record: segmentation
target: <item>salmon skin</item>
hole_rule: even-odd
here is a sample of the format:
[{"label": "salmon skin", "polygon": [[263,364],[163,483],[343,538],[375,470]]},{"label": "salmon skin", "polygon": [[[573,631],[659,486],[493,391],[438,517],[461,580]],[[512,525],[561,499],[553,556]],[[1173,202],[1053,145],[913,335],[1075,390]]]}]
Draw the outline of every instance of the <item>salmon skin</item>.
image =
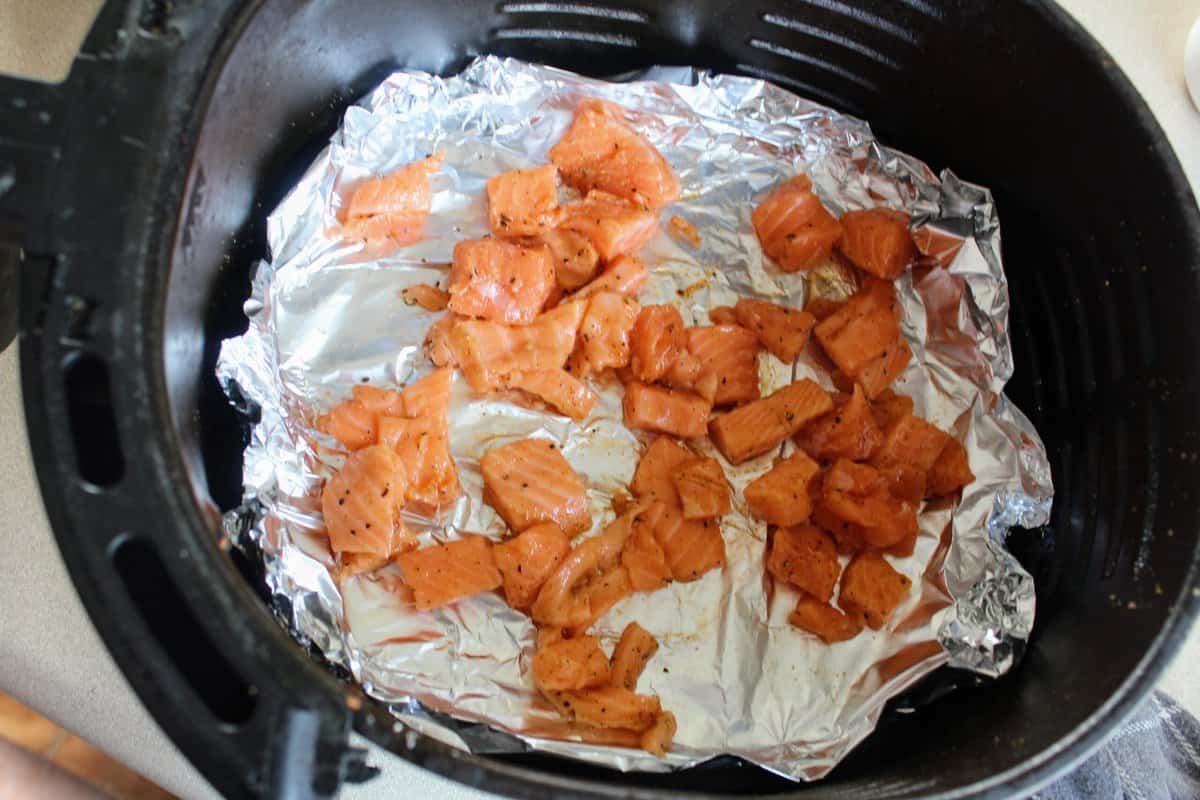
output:
[{"label": "salmon skin", "polygon": [[784,271],[791,272],[808,269],[828,259],[842,236],[842,226],[823,206],[813,191],[811,182],[806,175],[798,175],[775,187],[752,212],[751,218],[753,226],[765,254]]},{"label": "salmon skin", "polygon": [[493,558],[491,542],[483,537],[470,536],[463,539],[420,549],[401,554],[396,560],[405,582],[413,590],[416,607],[420,610],[426,610],[477,594],[499,588],[504,580]]},{"label": "salmon skin", "polygon": [[356,187],[348,201],[342,221],[342,236],[349,238],[362,238],[369,240],[391,239],[401,247],[420,240],[424,234],[424,224],[431,210],[430,177],[441,169],[445,154],[439,151],[428,158],[409,164],[384,177],[365,180]]},{"label": "salmon skin", "polygon": [[548,232],[557,224],[559,213],[557,198],[557,169],[553,164],[538,167],[512,170],[490,178],[486,184],[489,224],[495,236],[507,237],[536,236]]},{"label": "salmon skin", "polygon": [[480,467],[484,482],[484,498],[497,512],[513,531],[520,532],[540,523],[554,523],[569,536],[576,536],[592,527],[587,496],[581,479],[553,442],[540,439],[526,439],[489,449],[481,459]]},{"label": "salmon skin", "polygon": [[510,324],[530,324],[542,310],[557,282],[549,248],[542,244],[522,244],[494,238],[484,238],[459,242],[454,248],[452,265],[447,290],[450,296],[448,308],[460,315]]}]

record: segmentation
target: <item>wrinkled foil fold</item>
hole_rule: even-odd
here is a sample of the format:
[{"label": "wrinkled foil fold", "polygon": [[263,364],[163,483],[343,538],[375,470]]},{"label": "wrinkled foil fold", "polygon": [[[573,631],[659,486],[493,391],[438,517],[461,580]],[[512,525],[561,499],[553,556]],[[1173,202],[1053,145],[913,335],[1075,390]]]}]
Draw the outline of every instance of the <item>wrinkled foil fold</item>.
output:
[{"label": "wrinkled foil fold", "polygon": [[[253,275],[246,334],[223,343],[216,372],[235,405],[258,416],[244,459],[244,503],[225,517],[226,534],[237,544],[260,552],[277,613],[294,635],[346,670],[411,729],[475,752],[500,753],[534,749],[625,770],[664,771],[732,753],[794,780],[820,779],[873,729],[886,701],[945,663],[994,677],[1010,669],[1033,625],[1034,582],[1003,544],[1011,526],[1036,527],[1048,521],[1053,488],[1044,447],[1030,422],[1001,394],[1013,368],[998,218],[989,192],[877,143],[867,124],[762,81],[660,66],[622,83],[598,81],[542,66],[486,56],[451,78],[398,71],[345,115],[343,126],[267,222],[270,254]],[[498,595],[484,595],[421,614],[406,602],[395,567],[338,581],[321,530],[319,487],[342,461],[336,442],[315,431],[315,416],[346,397],[355,383],[394,388],[428,372],[421,340],[436,316],[405,304],[398,294],[406,285],[442,282],[454,242],[487,233],[484,181],[503,170],[539,164],[569,123],[575,102],[587,95],[619,102],[679,172],[684,197],[662,215],[682,214],[699,228],[703,243],[694,249],[661,232],[642,254],[653,270],[642,303],[672,302],[690,324],[705,324],[707,309],[750,295],[800,307],[810,290],[840,296],[853,288],[832,264],[811,277],[782,274],[765,261],[748,220],[756,198],[780,180],[805,171],[832,212],[884,205],[911,214],[915,227],[954,245],[939,265],[915,270],[897,282],[913,361],[894,388],[914,398],[916,412],[965,442],[976,478],[955,506],[944,500],[926,507],[914,555],[892,562],[915,587],[884,629],[829,647],[786,623],[796,595],[762,579],[766,531],[739,502],[723,524],[729,564],[698,581],[626,599],[599,621],[595,631],[609,648],[627,622],[637,620],[662,643],[638,689],[657,694],[680,721],[675,747],[663,761],[638,750],[555,738],[569,733],[555,714],[535,698],[528,672],[535,633],[527,617],[508,608]],[[407,519],[427,543],[469,531],[501,538],[504,526],[482,499],[478,460],[486,447],[528,435],[555,440],[588,483],[597,530],[612,518],[609,503],[631,477],[640,445],[621,422],[620,389],[604,388],[594,416],[580,423],[496,396],[479,398],[457,379],[448,421],[465,495],[438,519]],[[339,206],[353,182],[394,169],[438,150],[447,152],[445,169],[433,180],[433,210],[423,242],[396,251],[340,240],[335,233]],[[830,384],[804,357],[794,368],[764,354],[760,371],[766,392],[806,375]],[[737,492],[770,466],[765,458],[726,471]]]}]

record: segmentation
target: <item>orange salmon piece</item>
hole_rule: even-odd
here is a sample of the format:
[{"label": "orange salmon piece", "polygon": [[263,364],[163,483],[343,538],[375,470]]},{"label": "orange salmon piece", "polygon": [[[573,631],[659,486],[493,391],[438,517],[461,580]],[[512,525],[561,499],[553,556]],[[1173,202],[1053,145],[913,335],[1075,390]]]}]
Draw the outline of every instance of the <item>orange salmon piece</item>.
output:
[{"label": "orange salmon piece", "polygon": [[814,458],[831,461],[841,458],[857,461],[867,460],[880,444],[883,438],[861,386],[856,383],[849,398],[843,395],[835,398],[832,411],[808,424],[794,438],[798,446]]},{"label": "orange salmon piece", "polygon": [[752,212],[751,221],[764,252],[784,271],[793,272],[810,268],[829,258],[834,247],[842,235],[841,225],[823,206],[813,191],[810,179],[804,175],[798,175],[776,186]]},{"label": "orange salmon piece", "polygon": [[571,639],[564,639],[537,650],[532,660],[532,669],[535,686],[542,691],[581,690],[608,684],[610,679],[610,668],[608,659],[594,636],[582,636]]},{"label": "orange salmon piece", "polygon": [[684,322],[678,309],[670,305],[653,305],[642,307],[630,336],[630,366],[637,379],[646,383],[653,383],[667,374],[678,355],[687,346]]},{"label": "orange salmon piece", "polygon": [[677,730],[677,722],[675,716],[670,711],[663,711],[656,718],[650,728],[643,732],[639,741],[639,746],[644,750],[660,758],[664,758],[670,748]]},{"label": "orange salmon piece", "polygon": [[604,261],[613,261],[619,256],[634,253],[648,243],[657,230],[657,219],[654,213],[629,203],[617,196],[599,191],[590,191],[582,200],[564,207],[559,227],[580,234],[589,240]]},{"label": "orange salmon piece", "polygon": [[322,510],[333,553],[354,552],[388,556],[396,551],[406,533],[397,513],[406,501],[405,475],[395,453],[385,445],[373,445],[351,453],[340,470],[327,480],[322,492]]},{"label": "orange salmon piece", "polygon": [[928,472],[927,479],[927,487],[930,495],[937,496],[952,494],[974,481],[975,477],[969,465],[968,453],[962,443],[952,439],[945,446]]},{"label": "orange salmon piece", "polygon": [[572,637],[583,633],[619,601],[633,593],[633,587],[626,568],[619,564],[598,577],[582,592],[590,611],[588,617],[579,624],[570,629]]},{"label": "orange salmon piece", "polygon": [[426,354],[434,365],[438,367],[453,367],[458,365],[454,352],[451,339],[453,330],[458,319],[452,314],[445,314],[431,325],[426,334],[424,345]]},{"label": "orange salmon piece", "polygon": [[525,439],[488,450],[481,459],[480,467],[484,482],[484,500],[492,506],[514,532],[519,533],[539,523],[555,523],[570,537],[590,529],[591,523],[584,483],[553,442],[537,439]]},{"label": "orange salmon piece", "polygon": [[886,389],[902,374],[913,356],[909,344],[902,336],[895,342],[895,346],[890,348],[866,365],[856,376],[857,380],[864,388],[868,397],[873,398]]},{"label": "orange salmon piece", "polygon": [[547,697],[564,716],[584,724],[601,728],[615,728],[641,732],[651,728],[662,711],[659,699],[655,697],[640,695],[626,689],[610,686],[581,691],[555,692],[547,693]]},{"label": "orange salmon piece", "polygon": [[716,389],[712,405],[721,406],[751,401],[760,398],[757,362],[759,344],[756,335],[739,326],[722,326],[693,327],[686,329],[687,350],[703,364],[703,370],[716,377]]},{"label": "orange salmon piece", "polygon": [[555,285],[555,273],[549,249],[542,244],[530,246],[493,238],[483,238],[463,241],[455,245],[448,287],[450,310],[463,316],[474,317],[515,325],[529,325],[541,311]]},{"label": "orange salmon piece", "polygon": [[911,358],[911,351],[901,334],[899,323],[901,311],[892,286],[884,284],[867,285],[815,327],[814,333],[828,356],[847,377],[857,380],[863,387],[868,398],[873,399],[881,393],[900,375]]},{"label": "orange salmon piece", "polygon": [[571,300],[580,300],[591,297],[602,292],[610,292],[631,297],[637,296],[648,280],[649,273],[644,262],[633,256],[618,256],[599,276],[572,295]]},{"label": "orange salmon piece", "polygon": [[771,546],[767,561],[767,570],[776,579],[792,585],[821,601],[828,602],[831,598],[841,572],[841,567],[833,538],[812,525],[800,525],[795,527],[777,528],[772,536]]},{"label": "orange salmon piece", "polygon": [[832,400],[827,392],[810,379],[802,379],[782,388],[769,396],[747,404],[717,417],[709,425],[709,432],[714,444],[731,464],[737,465],[773,449],[813,419],[831,410]]},{"label": "orange salmon piece", "polygon": [[854,638],[862,629],[862,623],[844,614],[838,609],[828,603],[804,594],[799,600],[796,607],[789,616],[789,622],[799,628],[817,636],[828,644],[844,641]]},{"label": "orange salmon piece", "polygon": [[505,377],[512,373],[562,369],[575,346],[576,336],[586,307],[584,303],[565,303],[539,315],[531,325],[513,326],[482,320],[456,320],[447,337],[449,347],[469,384],[477,391],[486,392],[505,385]]},{"label": "orange salmon piece", "polygon": [[903,274],[915,261],[918,255],[916,246],[908,228],[909,216],[901,212],[882,208],[845,212],[840,219],[843,234],[837,248],[856,266],[864,271],[883,279],[893,280]]},{"label": "orange salmon piece", "polygon": [[849,616],[860,620],[873,629],[878,630],[885,624],[887,619],[908,593],[912,581],[908,577],[896,571],[880,554],[873,552],[863,552],[855,556],[847,566],[841,578],[839,603]]},{"label": "orange salmon piece", "polygon": [[624,110],[611,103],[588,99],[579,104],[571,125],[560,140],[550,149],[549,158],[559,169],[564,182],[582,192],[600,189],[622,197],[640,206],[656,209],[668,205],[678,199],[681,190],[678,178],[665,159],[649,141],[626,122]]},{"label": "orange salmon piece", "polygon": [[554,264],[558,286],[562,289],[569,291],[577,289],[595,277],[600,267],[600,255],[587,237],[574,231],[561,228],[557,228],[541,234],[540,239],[549,247]]},{"label": "orange salmon piece", "polygon": [[448,411],[453,372],[451,368],[440,368],[426,376],[404,387],[400,393],[404,416],[411,418],[427,416],[444,420]]},{"label": "orange salmon piece", "polygon": [[413,591],[416,607],[421,611],[447,604],[456,600],[499,588],[504,580],[493,558],[491,541],[479,536],[469,536],[463,539],[436,545],[401,554],[396,560],[405,582]]},{"label": "orange salmon piece", "polygon": [[871,459],[872,465],[878,467],[894,465],[910,465],[922,473],[927,473],[937,461],[940,454],[953,439],[947,434],[928,422],[912,414],[908,414],[897,419],[885,431],[882,443]]},{"label": "orange salmon piece", "polygon": [[654,533],[665,555],[674,580],[685,582],[697,580],[709,571],[724,565],[726,556],[724,542],[718,522],[714,519],[685,520],[681,511],[660,504],[661,510],[654,526]]},{"label": "orange salmon piece", "polygon": [[424,225],[431,208],[429,178],[441,169],[445,154],[440,152],[425,159],[407,165],[384,177],[365,180],[354,189],[343,216],[343,236],[373,240],[391,238],[400,246],[414,243],[424,235]]},{"label": "orange salmon piece", "polygon": [[621,554],[621,563],[627,573],[632,591],[653,592],[666,585],[671,580],[671,571],[667,563],[665,554],[654,535],[653,525],[658,513],[652,505],[634,524],[633,531]]},{"label": "orange salmon piece", "polygon": [[698,230],[695,225],[685,218],[681,216],[675,215],[670,218],[669,223],[669,229],[674,236],[688,242],[693,248],[698,248],[701,243],[701,238]]},{"label": "orange salmon piece", "polygon": [[576,355],[578,363],[573,371],[577,375],[596,374],[607,368],[621,368],[628,364],[630,357],[630,336],[641,307],[631,298],[611,292],[600,292],[590,297],[587,308],[580,326]]},{"label": "orange salmon piece", "polygon": [[444,415],[439,417],[427,416],[410,419],[380,416],[379,427],[380,442],[387,444],[397,454],[401,470],[406,474],[408,501],[425,512],[449,506],[460,494],[460,486],[456,466],[449,452],[449,441]]},{"label": "orange salmon piece", "polygon": [[531,605],[545,580],[551,575],[570,550],[569,539],[558,526],[551,523],[544,523],[531,527],[514,537],[493,547],[493,553],[497,566],[503,577],[503,586],[506,599],[510,606],[519,610],[525,610]]},{"label": "orange salmon piece", "polygon": [[656,500],[672,506],[680,506],[679,497],[675,487],[674,478],[675,473],[684,466],[699,459],[694,453],[669,436],[659,436],[647,447],[636,466],[629,490],[638,498],[648,500]]},{"label": "orange salmon piece", "polygon": [[714,370],[706,369],[700,359],[686,349],[679,352],[676,358],[662,379],[662,383],[672,388],[690,391],[702,397],[711,404],[715,400],[720,382],[720,375]]},{"label": "orange salmon piece", "polygon": [[837,461],[824,477],[820,505],[824,512],[836,519],[853,526],[866,545],[876,548],[886,548],[901,542],[918,528],[915,504],[902,501],[890,493],[885,477],[872,467],[842,459]]},{"label": "orange salmon piece", "polygon": [[623,631],[613,651],[611,662],[611,685],[631,691],[636,689],[638,680],[645,667],[657,651],[659,646],[655,637],[635,622],[630,622]]},{"label": "orange salmon piece", "polygon": [[734,306],[717,306],[709,309],[708,314],[709,321],[713,325],[740,325]]},{"label": "orange salmon piece", "polygon": [[352,397],[354,401],[359,403],[365,408],[378,415],[393,415],[402,413],[403,403],[402,395],[394,391],[381,389],[364,384],[357,384],[352,389]]},{"label": "orange salmon piece", "polygon": [[743,298],[737,302],[734,312],[738,324],[755,335],[762,346],[786,364],[794,362],[804,348],[817,321],[812,314],[761,300]]},{"label": "orange salmon piece", "polygon": [[700,396],[687,392],[651,386],[635,381],[626,386],[623,401],[623,415],[626,426],[668,434],[684,438],[702,437],[705,433],[706,425],[712,405]]},{"label": "orange salmon piece", "polygon": [[317,429],[333,437],[349,450],[354,451],[374,444],[377,440],[378,414],[372,411],[354,398],[333,406],[328,413],[318,418],[316,425]]},{"label": "orange salmon piece", "polygon": [[681,505],[684,518],[690,520],[720,517],[729,513],[731,506],[729,486],[720,463],[712,458],[702,458],[694,461],[680,468],[673,476],[674,483]]},{"label": "orange salmon piece", "polygon": [[557,191],[557,169],[553,164],[525,169],[514,169],[490,178],[486,184],[489,225],[494,235],[506,237],[536,236],[544,233],[555,226],[558,216]]},{"label": "orange salmon piece", "polygon": [[[593,610],[591,589],[601,581],[607,573],[624,569],[619,565],[621,554],[633,531],[633,524],[642,509],[634,508],[617,518],[600,533],[579,543],[563,560],[543,585],[530,610],[531,617],[538,625],[565,628],[575,628],[588,625],[596,616]],[[624,584],[628,586],[628,575]]]},{"label": "orange salmon piece", "polygon": [[872,415],[881,431],[886,430],[899,418],[912,414],[914,410],[914,403],[911,397],[897,394],[891,389],[887,389],[871,400],[870,406]]},{"label": "orange salmon piece", "polygon": [[419,307],[424,310],[433,312],[446,310],[449,299],[449,293],[435,286],[424,284],[415,284],[400,291],[400,296],[406,305]]},{"label": "orange salmon piece", "polygon": [[584,383],[569,372],[560,369],[510,373],[506,383],[512,388],[521,390],[542,400],[560,413],[577,420],[584,420],[598,401],[598,395]]},{"label": "orange salmon piece", "polygon": [[802,451],[797,451],[786,459],[779,462],[770,470],[746,486],[743,495],[753,516],[771,525],[782,526],[798,525],[808,519],[812,511],[810,484],[820,470],[820,466]]}]

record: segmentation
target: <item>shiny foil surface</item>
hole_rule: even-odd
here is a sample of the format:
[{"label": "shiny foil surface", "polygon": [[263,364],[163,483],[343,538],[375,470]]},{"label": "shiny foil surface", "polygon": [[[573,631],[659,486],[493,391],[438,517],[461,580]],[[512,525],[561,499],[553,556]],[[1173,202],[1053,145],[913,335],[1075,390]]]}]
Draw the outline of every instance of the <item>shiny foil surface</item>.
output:
[{"label": "shiny foil surface", "polygon": [[[1034,621],[1034,582],[1003,546],[1009,526],[1038,526],[1048,520],[1052,489],[1046,453],[1032,424],[1001,393],[1013,370],[998,219],[989,192],[878,144],[867,125],[760,80],[655,67],[630,82],[601,82],[550,68],[487,57],[452,78],[397,72],[346,114],[341,129],[268,221],[270,256],[254,275],[246,335],[224,342],[217,373],[235,403],[259,415],[244,461],[245,503],[226,517],[226,533],[236,544],[261,550],[277,613],[296,637],[347,668],[367,693],[390,705],[403,725],[477,752],[545,751],[626,770],[676,770],[729,752],[801,781],[820,778],[871,732],[886,701],[944,663],[995,676],[1010,668]],[[609,649],[627,622],[637,620],[662,644],[638,685],[679,718],[675,746],[666,759],[597,741],[561,740],[568,728],[531,688],[534,626],[493,592],[422,613],[408,602],[396,567],[339,580],[323,534],[319,490],[345,456],[335,441],[315,431],[315,419],[361,382],[394,389],[430,371],[421,342],[437,315],[406,304],[399,295],[407,285],[443,283],[455,241],[488,234],[484,181],[505,170],[539,164],[569,124],[576,101],[589,95],[618,102],[679,173],[682,200],[663,211],[660,233],[642,253],[653,276],[639,302],[675,304],[688,324],[706,324],[708,309],[748,295],[802,308],[809,292],[844,297],[853,280],[832,261],[810,274],[783,274],[765,259],[748,220],[756,201],[775,183],[804,171],[832,213],[882,205],[907,212],[927,258],[897,283],[913,360],[894,389],[915,399],[915,412],[965,442],[976,478],[956,505],[947,500],[926,504],[914,555],[891,561],[915,586],[884,628],[830,647],[786,622],[797,596],[764,577],[766,526],[747,515],[740,489],[770,467],[774,453],[726,470],[735,490],[734,511],[722,521],[729,563],[696,581],[626,598],[597,623],[594,630]],[[480,457],[488,447],[528,436],[554,440],[589,487],[596,532],[612,519],[610,500],[628,484],[643,445],[622,423],[619,383],[600,383],[598,407],[583,423],[518,405],[510,395],[478,396],[456,375],[448,426],[464,492],[438,519],[406,518],[426,544],[468,531],[502,539],[505,525],[481,499]],[[383,174],[442,149],[446,166],[432,179],[433,205],[425,240],[404,249],[340,240],[336,212],[357,180]],[[764,394],[806,375],[832,386],[805,355],[792,367],[763,352],[759,361]],[[677,213],[697,225],[703,241],[697,249],[668,235],[666,220]]]}]

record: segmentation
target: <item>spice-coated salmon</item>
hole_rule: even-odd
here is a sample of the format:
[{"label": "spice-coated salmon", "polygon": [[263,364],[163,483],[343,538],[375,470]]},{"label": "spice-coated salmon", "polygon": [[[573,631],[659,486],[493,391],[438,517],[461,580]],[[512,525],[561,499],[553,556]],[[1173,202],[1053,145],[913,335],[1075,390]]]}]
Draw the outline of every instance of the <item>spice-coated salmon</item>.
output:
[{"label": "spice-coated salmon", "polygon": [[400,291],[400,296],[406,305],[419,307],[423,310],[433,312],[446,310],[449,299],[449,293],[434,285],[420,283],[406,287]]},{"label": "spice-coated salmon", "polygon": [[512,170],[490,178],[486,183],[489,223],[494,235],[506,237],[537,236],[555,227],[558,219],[557,184],[557,169],[553,164],[538,167]]},{"label": "spice-coated salmon", "polygon": [[680,510],[657,503],[654,507],[657,515],[650,523],[665,555],[674,580],[685,582],[697,580],[709,571],[725,564],[725,549],[719,523],[716,519],[686,520]]},{"label": "spice-coated salmon", "polygon": [[620,556],[633,530],[633,523],[643,509],[635,507],[616,519],[600,533],[579,543],[564,559],[543,585],[530,610],[532,618],[541,626],[572,628],[588,625],[594,618],[591,589],[602,581],[607,574],[622,568],[620,564]]},{"label": "spice-coated salmon", "polygon": [[531,664],[535,686],[543,692],[587,689],[608,684],[610,680],[610,668],[608,659],[594,636],[582,636],[570,639],[564,639],[537,649]]},{"label": "spice-coated salmon", "polygon": [[427,416],[442,420],[446,417],[449,404],[453,370],[448,368],[441,368],[420,379],[405,386],[400,392],[404,416],[411,418]]},{"label": "spice-coated salmon", "polygon": [[779,462],[770,470],[747,485],[742,492],[752,516],[771,525],[784,526],[796,525],[808,519],[811,513],[810,483],[820,470],[820,466],[802,451],[797,451],[787,458]]},{"label": "spice-coated salmon", "polygon": [[673,478],[683,515],[687,520],[720,517],[729,513],[731,506],[729,485],[719,461],[712,458],[702,458],[682,467],[674,474]]},{"label": "spice-coated salmon", "polygon": [[657,437],[645,450],[636,467],[630,486],[631,492],[640,499],[655,500],[674,506],[680,506],[678,494],[675,487],[674,476],[684,466],[699,459],[694,453],[669,436],[662,435]]},{"label": "spice-coated salmon", "polygon": [[630,335],[641,309],[634,299],[612,292],[601,292],[590,297],[579,331],[576,352],[569,363],[570,371],[580,377],[598,373],[607,368],[621,368],[628,364],[630,357]]},{"label": "spice-coated salmon", "polygon": [[553,442],[542,439],[526,439],[489,449],[479,463],[484,482],[484,498],[497,512],[514,532],[521,532],[537,524],[547,522],[555,523],[570,537],[590,529],[592,523],[583,482]]},{"label": "spice-coated salmon", "polygon": [[970,467],[967,451],[961,442],[952,439],[945,446],[927,475],[927,488],[930,495],[936,496],[950,494],[974,481],[975,477]]},{"label": "spice-coated salmon", "polygon": [[343,236],[371,240],[390,238],[400,246],[414,243],[424,235],[424,225],[431,208],[429,178],[440,169],[445,155],[440,152],[427,158],[407,165],[384,177],[365,180],[358,184],[351,195],[343,215]]},{"label": "spice-coated salmon", "polygon": [[761,395],[758,377],[757,358],[760,347],[757,337],[751,332],[739,326],[709,326],[691,327],[686,330],[687,350],[703,364],[703,370],[717,379],[713,406],[723,406],[757,400]]},{"label": "spice-coated salmon", "polygon": [[788,618],[790,623],[817,636],[828,644],[845,641],[855,637],[862,629],[862,622],[850,617],[831,605],[807,595],[802,595]]},{"label": "spice-coated salmon", "polygon": [[706,425],[712,405],[700,396],[689,392],[648,385],[635,381],[626,386],[623,401],[623,415],[625,424],[629,427],[669,434],[684,438],[702,437],[705,433]]},{"label": "spice-coated salmon", "polygon": [[450,453],[444,413],[440,416],[421,416],[410,419],[391,417],[379,417],[379,439],[395,451],[407,482],[406,498],[408,502],[417,506],[421,511],[430,511],[449,506],[460,494],[460,485],[456,467]]},{"label": "spice-coated salmon", "polygon": [[555,272],[549,248],[540,243],[534,244],[517,243],[495,238],[464,240],[455,245],[447,290],[450,295],[449,308],[457,314],[516,325],[526,325],[532,322],[542,310],[556,284]]},{"label": "spice-coated salmon", "polygon": [[677,730],[677,721],[673,713],[666,711],[662,711],[657,716],[653,724],[641,734],[639,745],[642,749],[660,758],[664,757],[669,750]]},{"label": "spice-coated salmon", "polygon": [[353,386],[351,398],[336,405],[317,420],[317,428],[338,440],[349,450],[356,450],[377,443],[378,418],[382,415],[404,415],[403,399],[399,393],[361,384]]},{"label": "spice-coated salmon", "polygon": [[911,579],[895,570],[881,554],[867,551],[857,554],[847,566],[840,581],[839,604],[849,616],[860,620],[873,629],[878,630],[884,625],[891,614],[907,595],[911,586]]},{"label": "spice-coated salmon", "polygon": [[536,597],[542,585],[570,550],[570,541],[558,526],[552,523],[543,523],[534,526],[500,544],[493,546],[493,555],[502,575],[505,597],[511,607],[521,610],[527,609]]},{"label": "spice-coated salmon", "polygon": [[829,534],[811,525],[803,524],[798,526],[777,528],[772,535],[771,545],[767,560],[767,570],[775,579],[788,583],[822,601],[829,601],[837,584],[841,569],[835,542]]},{"label": "spice-coated salmon", "polygon": [[762,346],[786,364],[794,362],[804,348],[817,321],[812,314],[765,301],[745,298],[739,300],[734,308],[734,314],[738,324],[755,335]]},{"label": "spice-coated salmon", "polygon": [[502,576],[493,558],[491,541],[479,536],[469,536],[463,539],[436,545],[401,554],[395,559],[405,582],[413,592],[417,609],[424,610],[447,604],[456,600],[499,588],[502,583]]},{"label": "spice-coated salmon", "polygon": [[581,234],[564,228],[556,228],[542,234],[539,238],[549,247],[554,264],[558,286],[562,289],[568,291],[577,289],[595,277],[600,268],[600,255],[589,239]]},{"label": "spice-coated salmon", "polygon": [[509,387],[523,391],[542,400],[560,413],[577,420],[585,419],[599,399],[597,394],[582,381],[565,370],[560,369],[510,373],[506,382]]},{"label": "spice-coated salmon", "polygon": [[622,688],[607,686],[581,691],[547,692],[546,697],[562,715],[577,722],[596,727],[622,729],[641,732],[652,727],[662,711],[658,697],[640,695]]},{"label": "spice-coated salmon", "polygon": [[737,465],[773,449],[811,420],[832,409],[832,400],[826,391],[810,379],[801,379],[762,399],[749,403],[715,418],[709,425],[709,432],[714,444],[730,463]]},{"label": "spice-coated salmon", "polygon": [[811,182],[807,176],[799,175],[775,187],[752,212],[751,219],[764,253],[778,264],[781,269],[791,272],[810,268],[829,258],[842,233],[841,225],[823,206],[813,191]]},{"label": "spice-coated salmon", "polygon": [[564,206],[559,227],[573,231],[588,238],[603,260],[611,261],[622,255],[635,253],[649,242],[657,230],[657,218],[654,213],[629,203],[617,196],[602,191],[591,191],[580,201]]},{"label": "spice-coated salmon", "polygon": [[642,307],[630,336],[631,358],[630,365],[635,376],[641,381],[648,383],[657,381],[667,374],[678,355],[686,346],[685,326],[680,313],[676,307],[663,304]]},{"label": "spice-coated salmon", "polygon": [[884,438],[872,414],[870,405],[862,388],[856,383],[850,396],[841,395],[835,399],[833,410],[805,426],[795,437],[796,444],[811,456],[828,462],[841,458],[857,461],[868,460]]},{"label": "spice-coated salmon", "polygon": [[541,314],[530,325],[512,326],[487,321],[458,319],[450,326],[446,341],[467,382],[477,391],[488,391],[504,386],[506,377],[511,373],[562,369],[575,346],[576,336],[587,304],[578,302],[568,302]]},{"label": "spice-coated salmon", "polygon": [[611,685],[632,691],[636,689],[638,679],[647,664],[657,651],[659,646],[655,637],[636,622],[630,622],[623,631],[613,651],[611,662]]},{"label": "spice-coated salmon", "polygon": [[609,292],[631,297],[635,297],[648,281],[649,273],[644,262],[633,256],[620,256],[607,266],[603,272],[592,281],[570,296],[570,300],[581,300],[603,292]]},{"label": "spice-coated salmon", "polygon": [[671,571],[662,548],[654,534],[653,525],[657,513],[648,509],[646,514],[641,515],[634,524],[633,530],[621,554],[621,564],[625,567],[632,590],[648,592],[654,591],[666,585],[671,580]]},{"label": "spice-coated salmon", "polygon": [[916,504],[900,500],[890,493],[887,479],[871,466],[850,462],[842,458],[824,475],[820,506],[828,515],[854,526],[866,545],[876,548],[886,548],[903,541],[917,529]]},{"label": "spice-coated salmon", "polygon": [[909,217],[905,213],[888,209],[878,208],[867,210],[845,212],[840,219],[843,235],[838,245],[839,251],[859,268],[880,278],[891,280],[899,277],[916,261],[918,251],[908,228]]},{"label": "spice-coated salmon", "polygon": [[331,548],[335,553],[350,552],[369,553],[382,556],[390,555],[397,550],[406,533],[397,513],[406,500],[406,483],[404,473],[396,455],[388,446],[377,443],[351,453],[340,470],[327,480],[322,493],[322,510]]}]

